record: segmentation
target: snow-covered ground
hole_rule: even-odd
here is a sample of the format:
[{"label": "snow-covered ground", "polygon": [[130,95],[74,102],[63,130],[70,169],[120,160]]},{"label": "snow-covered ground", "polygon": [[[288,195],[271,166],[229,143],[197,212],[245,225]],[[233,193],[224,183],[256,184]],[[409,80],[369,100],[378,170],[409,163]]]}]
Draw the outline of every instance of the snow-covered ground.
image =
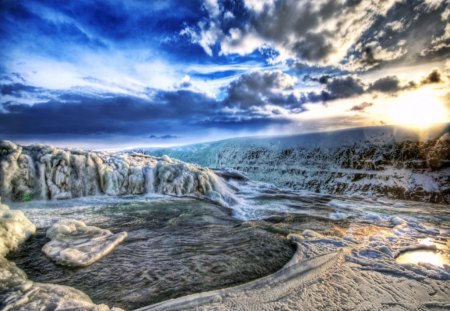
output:
[{"label": "snow-covered ground", "polygon": [[195,294],[141,308],[138,311],[175,310],[447,310],[450,306],[450,213],[448,206],[405,201],[371,200],[341,196],[330,196],[279,189],[268,184],[257,183],[239,178],[232,183],[239,189],[237,196],[242,199],[241,204],[235,208],[236,216],[249,221],[263,220],[272,232],[287,233],[287,238],[295,245],[297,250],[293,258],[278,272],[263,278],[239,286]]},{"label": "snow-covered ground", "polygon": [[[77,279],[85,279],[86,275],[96,281],[90,290],[104,292],[108,297],[132,299],[134,305],[150,295],[158,295],[154,290],[163,286],[180,288],[180,278],[189,284],[203,284],[207,287],[227,279],[210,273],[210,267],[218,264],[227,266],[221,273],[234,273],[226,269],[245,269],[247,265],[259,265],[258,261],[264,257],[261,268],[282,254],[279,244],[284,239],[296,247],[296,254],[277,272],[241,285],[197,293],[145,306],[140,304],[142,310],[391,310],[444,310],[450,306],[450,212],[446,205],[384,199],[367,199],[335,195],[325,195],[279,188],[271,184],[254,182],[233,171],[218,172],[218,176],[228,176],[226,182],[235,192],[238,202],[232,208],[234,218],[240,221],[231,223],[221,212],[210,213],[202,201],[193,202],[162,196],[113,198],[108,196],[62,201],[13,203],[14,208],[22,210],[40,229],[46,230],[61,219],[84,221],[119,232],[126,226],[129,237],[103,260],[63,277],[54,272],[55,266],[45,264],[44,255],[26,249],[39,241],[24,245],[23,254],[38,256],[30,260],[16,254],[11,258],[28,271],[43,269],[42,275],[46,280],[66,284],[77,288]],[[236,264],[232,256],[241,256],[250,248],[258,250],[249,262]],[[69,306],[74,300],[61,301],[57,290],[55,298],[46,292],[46,300],[36,300],[36,304],[54,301]],[[180,204],[174,218],[168,216],[172,207]],[[8,270],[13,263],[9,261],[0,266]],[[153,274],[155,269],[162,274],[155,280]],[[193,251],[195,256],[188,259],[184,256]],[[119,283],[117,290],[110,290],[114,283]],[[195,275],[192,266],[203,272]],[[219,253],[210,258],[220,244]],[[30,305],[19,300],[25,308]],[[116,272],[125,268],[119,277]],[[86,297],[85,303],[92,300]]]},{"label": "snow-covered ground", "polygon": [[135,152],[142,152],[154,155],[168,155],[186,162],[190,162],[212,168],[233,168],[245,173],[253,180],[269,182],[293,189],[301,189],[326,194],[340,194],[424,201],[450,204],[450,135],[448,126],[422,132],[389,126],[375,127],[354,129],[331,132],[278,137],[253,137],[232,139],[208,143],[163,149],[136,149]]},{"label": "snow-covered ground", "polygon": [[[361,141],[362,129],[352,135],[332,133],[322,145],[316,143],[325,134],[296,137],[216,142],[203,147],[194,146],[195,152],[182,148],[176,151],[214,163],[232,163],[209,166],[223,169],[208,169],[163,157],[71,151],[42,146],[22,147],[3,142],[0,156],[2,193],[16,202],[10,202],[11,209],[0,204],[0,308],[7,310],[36,310],[47,307],[83,310],[109,310],[109,306],[147,310],[446,310],[450,308],[450,212],[448,208],[448,133],[439,133],[424,140],[403,139],[390,143],[386,137],[377,143],[385,128],[380,128],[370,143]],[[82,263],[79,269],[54,264],[41,250],[49,243],[49,258],[61,263]],[[305,180],[317,180],[317,188],[303,187],[301,183]],[[337,136],[357,138],[343,146]],[[45,200],[29,200],[28,195]],[[415,187],[413,193],[402,187]],[[387,192],[377,192],[382,185]],[[67,250],[70,256],[60,256]],[[263,181],[254,181],[252,175]]]}]

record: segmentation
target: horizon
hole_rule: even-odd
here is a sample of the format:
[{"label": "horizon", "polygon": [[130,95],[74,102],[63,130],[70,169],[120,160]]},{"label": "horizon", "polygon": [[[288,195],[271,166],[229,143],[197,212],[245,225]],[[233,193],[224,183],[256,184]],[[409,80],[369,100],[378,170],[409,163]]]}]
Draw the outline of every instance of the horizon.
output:
[{"label": "horizon", "polygon": [[321,2],[280,0],[250,1],[223,1],[215,0],[184,2],[175,0],[150,4],[140,1],[79,1],[71,3],[60,3],[53,1],[6,1],[1,2],[0,38],[3,48],[0,63],[0,138],[23,144],[40,143],[60,146],[115,150],[127,148],[180,146],[240,137],[290,135],[385,125],[402,126],[420,131],[450,121],[450,28],[450,9],[447,1],[343,1],[325,0]]},{"label": "horizon", "polygon": [[361,131],[365,131],[369,134],[371,130],[384,128],[392,130],[392,135],[396,138],[402,140],[405,133],[416,135],[420,141],[426,141],[430,139],[434,139],[438,136],[446,132],[450,132],[450,122],[448,123],[439,123],[423,129],[419,129],[412,127],[400,125],[376,125],[357,127],[298,133],[288,134],[275,134],[247,135],[230,137],[221,139],[205,140],[196,141],[178,144],[160,145],[141,145],[134,143],[122,145],[106,144],[102,144],[98,142],[80,141],[44,141],[40,140],[27,142],[22,142],[15,140],[4,139],[3,141],[10,141],[15,144],[23,146],[44,145],[71,150],[78,150],[105,152],[128,152],[141,149],[149,149],[161,150],[174,148],[173,149],[197,145],[208,144],[236,139],[236,140],[245,139],[262,139],[281,138],[298,137],[321,134],[325,135],[330,134],[344,133]]}]

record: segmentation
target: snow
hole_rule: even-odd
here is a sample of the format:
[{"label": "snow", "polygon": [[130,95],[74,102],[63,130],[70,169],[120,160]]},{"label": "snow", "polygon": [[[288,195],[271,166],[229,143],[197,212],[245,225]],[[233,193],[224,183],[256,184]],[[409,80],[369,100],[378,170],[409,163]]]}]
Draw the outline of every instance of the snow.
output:
[{"label": "snow", "polygon": [[22,211],[14,210],[9,209],[9,207],[5,205],[0,203],[0,257],[4,257],[9,252],[18,248],[19,245],[28,238],[35,233],[36,228],[26,217]]},{"label": "snow", "polygon": [[448,187],[450,183],[450,141],[449,128],[433,130],[425,133],[394,127],[384,126],[323,133],[306,134],[294,136],[238,138],[202,144],[156,150],[139,150],[155,155],[167,155],[185,161],[216,169],[238,170],[253,180],[273,183],[279,186],[312,191],[317,193],[354,195],[423,201],[437,203],[450,203],[450,195]]},{"label": "snow", "polygon": [[114,234],[107,230],[91,226],[87,226],[83,222],[75,220],[63,220],[50,227],[47,231],[47,237],[52,240],[43,246],[42,251],[50,258],[57,263],[62,265],[83,267],[88,266],[99,260],[111,252],[122,242],[128,237],[126,231]]},{"label": "snow", "polygon": [[75,310],[98,311],[119,311],[122,309],[114,308],[110,309],[109,307],[103,304],[99,305],[94,304],[88,296],[75,288],[59,285],[33,282],[27,278],[26,274],[13,263],[5,258],[8,252],[15,249],[35,232],[35,227],[25,216],[21,211],[14,210],[10,210],[8,206],[0,204],[0,307],[3,310],[25,311],[26,310]]},{"label": "snow", "polygon": [[342,237],[324,235],[312,230],[305,230],[300,234],[291,234],[287,236],[297,247],[297,251],[292,260],[276,273],[240,286],[181,297],[138,309],[140,311],[175,310],[350,310],[385,310],[387,306],[401,306],[400,310],[427,310],[429,306],[439,309],[447,309],[450,296],[450,266],[439,262],[408,264],[396,262],[397,256],[408,250],[424,248],[417,240],[431,234],[439,240],[439,232],[422,232],[422,224],[393,216],[385,217],[383,226],[356,222],[351,225]]},{"label": "snow", "polygon": [[140,154],[122,154],[102,152],[94,152],[60,149],[49,146],[35,145],[23,147],[8,141],[0,141],[0,194],[5,198],[15,201],[20,201],[28,198],[37,199],[64,199],[104,194],[112,196],[138,194],[158,193],[179,196],[191,196],[212,201],[225,206],[232,204],[235,200],[232,192],[223,181],[211,170],[192,164],[185,163],[166,157],[153,157]]}]

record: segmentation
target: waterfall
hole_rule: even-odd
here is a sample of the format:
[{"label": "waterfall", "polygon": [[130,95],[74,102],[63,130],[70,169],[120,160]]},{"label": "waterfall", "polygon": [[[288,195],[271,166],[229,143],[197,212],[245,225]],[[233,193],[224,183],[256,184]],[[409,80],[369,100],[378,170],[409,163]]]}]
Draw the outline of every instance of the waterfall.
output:
[{"label": "waterfall", "polygon": [[206,198],[225,205],[235,202],[234,196],[224,181],[209,169],[175,160],[168,157],[155,157],[139,154],[122,154],[59,149],[47,146],[37,145],[23,147],[8,141],[0,141],[0,194],[7,199],[17,201],[35,199],[66,199],[91,195],[104,194],[113,196],[131,194],[136,195],[148,193],[154,193],[195,196],[201,198]]}]

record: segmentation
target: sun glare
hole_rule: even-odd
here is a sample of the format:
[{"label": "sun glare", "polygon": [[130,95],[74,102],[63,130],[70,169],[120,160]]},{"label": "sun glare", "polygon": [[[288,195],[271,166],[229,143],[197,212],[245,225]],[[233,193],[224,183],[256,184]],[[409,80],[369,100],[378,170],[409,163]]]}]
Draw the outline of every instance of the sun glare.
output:
[{"label": "sun glare", "polygon": [[439,123],[449,122],[449,111],[434,93],[428,89],[422,89],[405,95],[394,101],[389,112],[390,123],[421,129],[427,128]]}]

